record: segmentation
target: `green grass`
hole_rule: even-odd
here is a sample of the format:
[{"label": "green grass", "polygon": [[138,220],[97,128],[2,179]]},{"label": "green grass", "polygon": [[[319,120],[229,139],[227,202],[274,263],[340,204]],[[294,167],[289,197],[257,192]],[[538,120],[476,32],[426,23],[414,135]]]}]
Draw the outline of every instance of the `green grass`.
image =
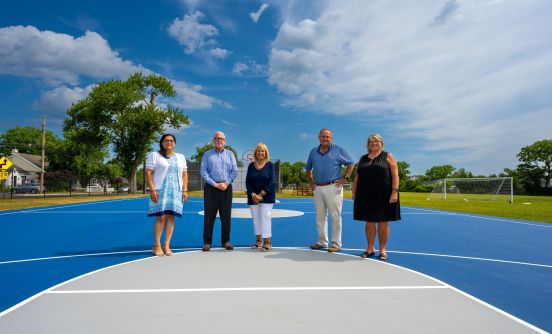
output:
[{"label": "green grass", "polygon": [[[403,192],[401,195],[401,205],[423,208],[439,209],[442,210],[477,214],[510,218],[552,223],[552,197],[538,196],[514,196],[514,203],[510,204],[505,200],[498,201],[480,200],[464,196],[460,199],[454,200],[428,199],[429,193],[411,193]],[[5,199],[0,199],[0,211],[5,210],[13,210],[27,208],[84,202],[139,197],[144,195],[117,195],[115,196],[52,197]],[[313,197],[296,195],[293,191],[285,191],[277,197],[296,198]],[[189,196],[202,196],[203,192],[191,192]],[[351,199],[351,191],[345,191],[344,197]],[[245,193],[235,193],[234,197],[245,197]]]}]

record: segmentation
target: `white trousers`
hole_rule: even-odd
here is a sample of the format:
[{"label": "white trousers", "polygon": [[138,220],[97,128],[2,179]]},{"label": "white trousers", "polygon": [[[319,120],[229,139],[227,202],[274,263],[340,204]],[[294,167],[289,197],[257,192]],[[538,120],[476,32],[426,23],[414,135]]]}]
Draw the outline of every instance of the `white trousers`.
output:
[{"label": "white trousers", "polygon": [[317,243],[325,247],[328,247],[328,211],[331,218],[332,231],[331,229],[332,246],[342,247],[341,237],[342,235],[342,219],[343,193],[343,187],[332,184],[324,186],[316,186],[314,193],[316,212],[316,222],[318,235],[318,239]]},{"label": "white trousers", "polygon": [[274,204],[262,203],[256,205],[250,205],[251,215],[252,213],[254,231],[255,235],[261,235],[262,238],[271,238],[271,217],[272,209]]}]

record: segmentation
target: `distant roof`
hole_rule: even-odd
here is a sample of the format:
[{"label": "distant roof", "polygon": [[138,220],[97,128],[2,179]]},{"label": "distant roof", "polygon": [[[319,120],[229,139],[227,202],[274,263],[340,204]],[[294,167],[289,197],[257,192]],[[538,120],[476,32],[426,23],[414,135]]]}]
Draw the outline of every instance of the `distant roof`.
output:
[{"label": "distant roof", "polygon": [[[7,158],[15,165],[11,168],[16,167],[22,170],[36,172],[41,172],[41,156],[22,153],[16,152],[12,152],[12,154]],[[49,162],[45,162],[45,170],[47,167]]]}]

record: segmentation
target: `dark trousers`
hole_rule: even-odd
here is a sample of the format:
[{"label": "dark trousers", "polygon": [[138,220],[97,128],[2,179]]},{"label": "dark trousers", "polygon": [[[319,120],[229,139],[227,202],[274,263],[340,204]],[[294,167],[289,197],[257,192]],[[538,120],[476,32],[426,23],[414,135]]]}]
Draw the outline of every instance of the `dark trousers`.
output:
[{"label": "dark trousers", "polygon": [[203,236],[204,244],[212,244],[213,229],[217,213],[218,211],[221,222],[221,240],[223,246],[226,243],[230,242],[231,220],[232,194],[232,185],[230,184],[227,189],[223,191],[208,184],[204,184],[204,225]]}]

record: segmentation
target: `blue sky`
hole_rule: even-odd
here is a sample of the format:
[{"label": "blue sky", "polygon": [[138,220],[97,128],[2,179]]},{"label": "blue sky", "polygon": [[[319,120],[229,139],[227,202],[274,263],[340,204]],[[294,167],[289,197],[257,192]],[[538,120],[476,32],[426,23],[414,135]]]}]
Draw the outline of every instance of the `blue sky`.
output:
[{"label": "blue sky", "polygon": [[105,0],[61,1],[5,1],[0,12],[0,132],[16,126],[39,126],[41,115],[47,115],[47,128],[59,134],[67,107],[87,95],[95,83],[111,79],[123,79],[135,71],[160,74],[172,80],[179,97],[165,102],[181,107],[192,121],[192,125],[175,131],[178,142],[177,149],[188,157],[195,152],[194,148],[210,141],[215,131],[224,130],[231,146],[241,153],[261,142],[267,143],[272,157],[287,161],[305,161],[311,148],[319,144],[316,137],[320,128],[329,127],[334,131],[334,142],[346,148],[356,160],[364,153],[369,133],[379,132],[385,139],[385,149],[410,165],[412,174],[423,174],[430,166],[448,164],[480,174],[497,173],[517,165],[516,155],[522,147],[552,136],[552,2],[547,0],[483,0],[477,1],[443,0],[406,1],[390,0],[298,0],[262,1],[249,0],[219,1],[211,0],[109,1]]}]

